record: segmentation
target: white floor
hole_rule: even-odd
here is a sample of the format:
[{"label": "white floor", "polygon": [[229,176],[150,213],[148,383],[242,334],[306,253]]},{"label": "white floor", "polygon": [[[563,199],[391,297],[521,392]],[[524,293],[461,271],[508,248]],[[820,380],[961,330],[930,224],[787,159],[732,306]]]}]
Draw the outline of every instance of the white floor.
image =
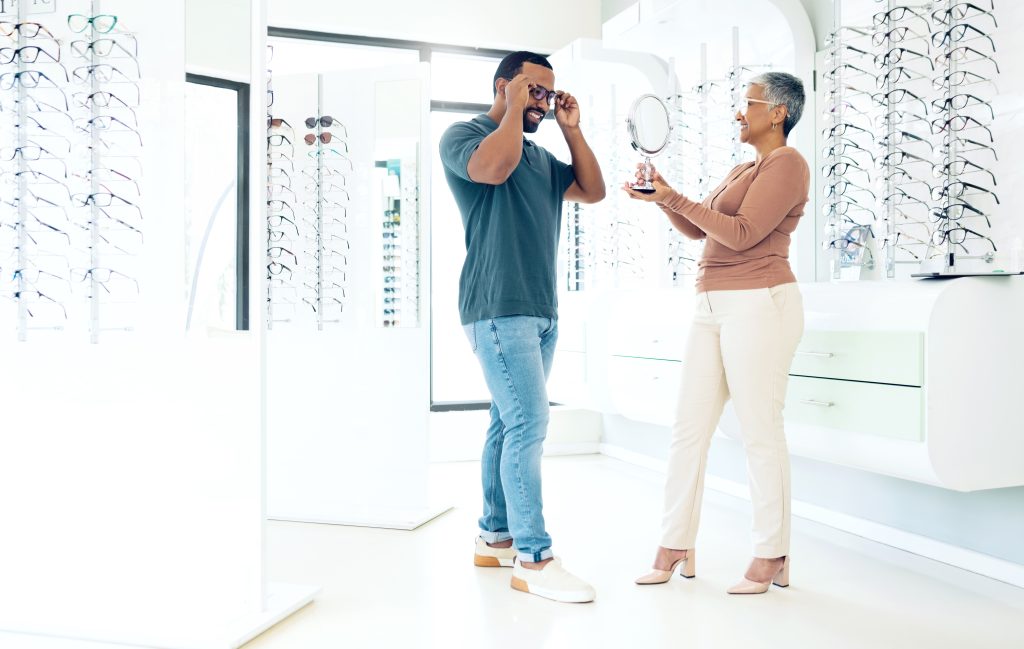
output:
[{"label": "white floor", "polygon": [[728,648],[757,647],[990,649],[1024,647],[1024,590],[798,519],[794,524],[792,587],[753,597],[726,596],[725,589],[741,576],[748,560],[748,503],[708,491],[697,550],[697,578],[651,587],[633,586],[632,579],[648,567],[657,543],[662,475],[605,457],[591,456],[544,458],[545,511],[556,554],[563,555],[566,567],[592,582],[598,592],[595,604],[560,605],[509,588],[510,570],[474,568],[472,551],[479,506],[478,463],[435,464],[432,477],[435,493],[446,495],[455,509],[414,532],[295,523],[272,523],[268,535],[270,580],[321,585],[324,589],[315,602],[248,644],[245,649],[290,649],[408,647],[554,649],[658,647]]}]

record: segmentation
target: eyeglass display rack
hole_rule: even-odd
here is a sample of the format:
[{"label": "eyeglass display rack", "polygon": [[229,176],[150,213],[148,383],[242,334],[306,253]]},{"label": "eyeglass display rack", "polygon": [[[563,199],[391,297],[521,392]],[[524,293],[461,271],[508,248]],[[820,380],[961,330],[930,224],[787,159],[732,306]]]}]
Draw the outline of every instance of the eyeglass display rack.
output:
[{"label": "eyeglass display rack", "polygon": [[138,40],[115,15],[102,13],[99,1],[87,3],[62,3],[62,8],[79,10],[84,13],[30,14],[28,3],[17,3],[17,13],[0,14],[0,91],[9,120],[3,130],[2,176],[13,176],[14,181],[5,183],[0,218],[0,270],[5,281],[3,310],[13,313],[18,341],[26,341],[32,331],[86,331],[91,343],[97,343],[103,331],[131,331],[138,316],[136,304],[139,292],[135,262],[143,242],[139,184],[141,139],[136,110],[141,103]]},{"label": "eyeglass display rack", "polygon": [[419,321],[419,254],[420,246],[417,175],[415,158],[409,157],[377,162],[384,172],[382,192],[383,206],[381,228],[381,276],[379,314],[379,325],[385,327],[416,327]]},{"label": "eyeglass display rack", "polygon": [[[680,191],[701,201],[709,194],[711,180],[723,178],[735,166],[746,159],[739,137],[738,125],[733,117],[740,108],[746,82],[759,70],[758,66],[741,64],[739,53],[739,29],[734,27],[732,31],[732,64],[720,78],[710,78],[708,68],[707,43],[700,44],[700,81],[687,91],[674,93],[667,99],[674,125],[667,151],[666,168],[680,184]],[[669,283],[673,286],[690,284],[697,272],[704,244],[703,240],[689,240],[668,224],[666,256]]]},{"label": "eyeglass display rack", "polygon": [[[350,199],[346,180],[355,168],[348,154],[348,129],[324,108],[323,75],[317,75],[316,110],[299,126],[294,127],[283,118],[276,117],[272,105],[272,89],[268,94],[268,208],[267,217],[268,327],[272,328],[278,323],[312,322],[318,330],[343,321],[349,264],[348,207]],[[305,128],[302,141],[309,149],[304,155],[296,155],[296,147],[301,146],[296,128]]]},{"label": "eyeglass display rack", "polygon": [[620,189],[621,178],[632,177],[635,172],[635,158],[629,146],[625,125],[626,115],[617,110],[617,87],[611,83],[604,95],[587,97],[597,109],[582,112],[584,130],[591,139],[591,147],[602,164],[608,196],[602,201],[594,204],[571,204],[563,216],[566,251],[566,283],[568,290],[573,291],[602,287],[613,287],[641,283],[645,275],[644,215]]},{"label": "eyeglass display rack", "polygon": [[[941,256],[943,272],[955,271],[957,259],[977,259],[992,264],[996,247],[982,225],[965,225],[983,220],[989,230],[996,175],[964,154],[996,156],[990,125],[995,116],[990,103],[976,92],[961,93],[959,88],[993,83],[978,66],[989,66],[988,72],[998,74],[991,31],[997,26],[992,0],[986,7],[946,0],[925,5],[881,7],[859,26],[844,25],[841,10],[829,42],[828,89],[825,160],[825,245],[832,253],[832,277],[844,278],[846,267],[874,271],[875,231],[885,232],[881,242],[886,278],[897,277],[897,264],[920,265]],[[992,180],[992,188],[961,178],[976,174]],[[971,137],[962,133],[979,128],[988,134]],[[981,30],[976,23],[979,19],[992,23]]]},{"label": "eyeglass display rack", "polygon": [[[999,74],[998,64],[994,58],[996,44],[991,34],[998,26],[994,13],[994,0],[990,0],[991,13],[981,15],[991,18],[992,24],[984,33],[968,20],[972,18],[968,5],[949,0],[938,4],[932,16],[941,16],[939,31],[932,38],[933,44],[941,33],[942,60],[945,64],[941,84],[944,92],[937,101],[944,110],[938,111],[947,135],[943,139],[945,181],[942,189],[933,196],[940,202],[938,209],[947,216],[940,221],[937,238],[946,244],[944,271],[954,270],[957,258],[971,257],[957,253],[966,241],[967,231],[957,223],[965,218],[983,218],[990,229],[990,210],[983,209],[970,215],[967,208],[974,210],[984,200],[989,208],[995,199],[994,186],[997,180],[993,173],[962,155],[977,151],[990,152],[993,160],[998,160],[991,129],[987,128],[989,143],[980,134],[977,140],[953,135],[972,123],[967,118],[974,119],[979,126],[985,118],[995,119],[995,113],[989,98],[981,91],[961,94],[962,87],[984,82],[990,90],[993,84],[976,80],[985,78],[971,67],[986,66],[989,73]],[[968,169],[975,169],[982,179],[985,172],[989,174],[993,183],[992,191],[979,193],[980,201],[972,196],[973,205],[953,200],[963,196],[964,185],[959,185],[959,190],[953,189],[961,176],[969,174]],[[968,51],[959,44],[965,40],[973,41],[971,47],[982,57],[972,61],[967,58]],[[982,249],[979,256],[990,264],[996,251],[994,243],[988,238],[993,250]],[[990,113],[979,116],[976,112],[982,107],[987,108]],[[966,38],[970,33],[979,34],[976,38]],[[960,215],[954,220],[953,211],[959,211]],[[986,55],[984,50],[991,47],[991,55]]]},{"label": "eyeglass display rack", "polygon": [[[571,205],[564,220],[567,288],[571,291],[644,283],[647,272],[658,272],[660,280],[672,286],[692,284],[704,242],[687,239],[669,225],[657,225],[659,237],[647,237],[649,216],[622,192],[618,183],[624,178],[632,178],[636,171],[636,155],[628,142],[625,114],[617,110],[617,87],[610,84],[607,96],[588,96],[588,105],[600,107],[583,113],[585,131],[592,135],[592,146],[602,164],[606,178],[610,180],[606,200],[594,205]],[[743,80],[760,71],[759,67],[739,63],[739,33],[733,28],[733,62],[718,79],[708,75],[707,44],[701,44],[700,82],[686,90],[670,89],[663,97],[668,107],[673,128],[668,145],[655,164],[685,194],[702,198],[708,194],[711,181],[722,178],[747,155],[740,142],[738,128],[733,117],[743,95]],[[657,265],[648,267],[649,255],[657,255]]]}]

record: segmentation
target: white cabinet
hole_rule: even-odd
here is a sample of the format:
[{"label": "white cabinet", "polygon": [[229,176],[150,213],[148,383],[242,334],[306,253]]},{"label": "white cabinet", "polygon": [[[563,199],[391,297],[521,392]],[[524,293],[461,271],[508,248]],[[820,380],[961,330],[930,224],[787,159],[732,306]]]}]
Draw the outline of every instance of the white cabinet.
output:
[{"label": "white cabinet", "polygon": [[[792,366],[785,413],[787,436],[792,454],[964,491],[1024,485],[1024,419],[1018,407],[1024,386],[1024,277],[981,277],[944,280],[803,284],[806,331]],[[641,421],[669,425],[673,417],[684,346],[694,300],[691,292],[668,290],[609,294],[587,313],[588,326],[604,335],[587,348],[591,390],[601,386],[603,398],[594,399],[601,409]],[[738,437],[738,423],[728,407],[719,428],[730,437]]]},{"label": "white cabinet", "polygon": [[631,419],[664,425],[672,425],[681,377],[682,362],[674,361],[613,356],[608,361],[611,402],[615,412]]}]

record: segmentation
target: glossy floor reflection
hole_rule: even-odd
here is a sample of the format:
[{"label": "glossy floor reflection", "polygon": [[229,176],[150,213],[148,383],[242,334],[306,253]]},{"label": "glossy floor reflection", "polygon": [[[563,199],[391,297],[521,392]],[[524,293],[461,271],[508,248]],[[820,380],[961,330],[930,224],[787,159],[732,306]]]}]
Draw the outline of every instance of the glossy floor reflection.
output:
[{"label": "glossy floor reflection", "polygon": [[695,580],[674,579],[662,586],[636,587],[631,580],[648,569],[657,541],[662,475],[599,455],[544,458],[545,506],[555,552],[563,557],[566,567],[592,582],[598,593],[595,604],[559,604],[511,590],[509,569],[474,568],[472,554],[479,493],[477,463],[436,464],[432,470],[432,490],[455,507],[451,512],[413,532],[274,522],[268,531],[270,580],[322,585],[323,591],[314,603],[245,646],[249,649],[290,649],[408,647],[551,649],[662,647],[727,648],[756,647],[873,648],[988,648],[1020,646],[1024,633],[1024,591],[806,521],[794,520],[792,587],[759,596],[727,596],[724,590],[741,576],[749,557],[749,504],[712,491],[706,495]]}]

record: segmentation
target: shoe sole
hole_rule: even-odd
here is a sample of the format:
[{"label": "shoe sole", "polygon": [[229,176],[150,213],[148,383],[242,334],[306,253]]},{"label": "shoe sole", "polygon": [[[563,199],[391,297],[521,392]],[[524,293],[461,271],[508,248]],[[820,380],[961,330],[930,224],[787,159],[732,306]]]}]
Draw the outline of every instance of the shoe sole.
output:
[{"label": "shoe sole", "polygon": [[497,557],[474,554],[474,565],[478,567],[513,567],[514,559],[500,559]]},{"label": "shoe sole", "polygon": [[553,591],[535,586],[531,589],[530,585],[526,581],[516,577],[512,577],[511,582],[511,588],[515,590],[536,595],[551,600],[564,603],[588,603],[594,601],[595,597],[591,595],[583,593],[572,594],[559,591]]}]

